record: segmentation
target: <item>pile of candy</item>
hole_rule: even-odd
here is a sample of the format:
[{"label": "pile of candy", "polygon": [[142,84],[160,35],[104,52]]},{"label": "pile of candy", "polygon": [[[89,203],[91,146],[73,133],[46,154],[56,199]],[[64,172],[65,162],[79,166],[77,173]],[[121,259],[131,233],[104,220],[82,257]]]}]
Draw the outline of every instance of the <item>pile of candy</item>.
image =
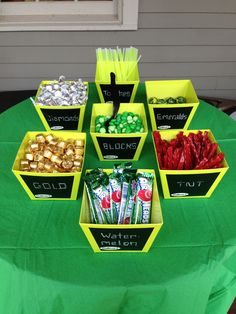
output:
[{"label": "pile of candy", "polygon": [[134,169],[130,169],[131,165],[130,163],[126,163],[125,165],[119,164],[114,165],[113,172],[109,175],[101,169],[94,169],[87,173],[85,177],[85,183],[89,204],[92,223],[107,224],[140,224],[149,223],[150,219],[151,205],[152,196],[153,174],[146,172],[138,172]]},{"label": "pile of candy", "polygon": [[169,142],[165,140],[161,139],[160,133],[154,130],[153,135],[160,169],[175,170],[205,169],[210,169],[223,167],[222,163],[224,159],[224,154],[221,152],[217,152],[218,143],[213,143],[209,138],[207,130],[203,133],[199,130],[197,134],[190,132],[187,136],[182,133],[184,132],[179,132],[175,139],[173,139]]},{"label": "pile of candy", "polygon": [[83,82],[81,78],[76,81],[65,81],[65,76],[60,76],[58,81],[53,81],[49,84],[41,86],[41,90],[40,93],[35,101],[37,105],[54,106],[72,106],[81,105],[85,104],[88,98],[87,87]]},{"label": "pile of candy", "polygon": [[[139,115],[131,112],[124,112],[121,114],[117,114],[116,118],[112,119],[109,123],[108,129],[108,133],[118,134],[123,133],[140,133],[144,132],[144,127],[141,119]],[[110,116],[108,116],[100,115],[96,117],[95,122],[95,132],[98,133],[106,133],[106,131],[105,122],[110,119]]]},{"label": "pile of candy", "polygon": [[179,96],[175,98],[171,97],[169,97],[164,99],[162,98],[153,97],[149,98],[149,104],[182,104],[187,103],[187,102],[186,98],[182,96]]},{"label": "pile of candy", "polygon": [[20,160],[20,170],[25,171],[48,173],[73,172],[80,172],[82,167],[84,151],[84,139],[72,139],[64,140],[59,138],[55,138],[53,135],[49,134],[45,136],[42,134],[37,134],[34,140],[29,140],[28,144],[25,150],[24,158]]}]

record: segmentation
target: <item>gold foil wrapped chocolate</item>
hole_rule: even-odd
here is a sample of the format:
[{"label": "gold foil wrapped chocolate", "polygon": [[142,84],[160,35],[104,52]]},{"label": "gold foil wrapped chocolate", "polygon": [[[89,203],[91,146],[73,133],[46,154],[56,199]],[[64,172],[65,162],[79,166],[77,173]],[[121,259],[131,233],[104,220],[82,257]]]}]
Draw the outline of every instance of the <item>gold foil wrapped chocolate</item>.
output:
[{"label": "gold foil wrapped chocolate", "polygon": [[40,134],[36,135],[36,141],[39,143],[45,143],[45,136],[44,138],[43,134]]},{"label": "gold foil wrapped chocolate", "polygon": [[23,157],[20,161],[20,168],[22,171],[26,171],[48,173],[73,172],[80,172],[82,167],[84,150],[84,140],[80,139],[72,140],[74,139],[64,140],[54,137],[51,133],[45,136],[40,133],[36,135],[35,140],[29,140],[27,144],[25,149],[25,153]]}]

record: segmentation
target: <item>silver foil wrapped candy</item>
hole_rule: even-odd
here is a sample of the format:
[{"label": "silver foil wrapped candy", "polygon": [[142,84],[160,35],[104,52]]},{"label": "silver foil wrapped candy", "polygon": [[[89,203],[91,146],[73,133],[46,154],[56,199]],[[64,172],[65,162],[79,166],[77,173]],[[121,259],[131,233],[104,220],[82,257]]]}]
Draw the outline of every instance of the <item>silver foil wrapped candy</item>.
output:
[{"label": "silver foil wrapped candy", "polygon": [[60,76],[58,81],[53,81],[47,85],[43,85],[37,99],[36,98],[36,103],[40,105],[51,106],[74,106],[81,105],[85,104],[88,98],[87,91],[87,87],[80,78],[76,81],[66,81],[64,76]]}]

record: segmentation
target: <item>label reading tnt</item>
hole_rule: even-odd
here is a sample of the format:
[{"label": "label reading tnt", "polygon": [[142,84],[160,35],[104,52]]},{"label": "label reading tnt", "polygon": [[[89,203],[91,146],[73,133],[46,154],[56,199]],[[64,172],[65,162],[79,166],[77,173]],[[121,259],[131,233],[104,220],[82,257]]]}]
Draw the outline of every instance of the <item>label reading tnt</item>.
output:
[{"label": "label reading tnt", "polygon": [[67,130],[77,130],[78,128],[78,124],[80,113],[80,108],[74,109],[68,109],[64,108],[60,109],[44,109],[42,108],[41,110],[49,126],[52,130],[56,130],[60,129]]},{"label": "label reading tnt", "polygon": [[[130,100],[134,86],[134,84],[117,84],[116,86],[118,98],[120,103],[128,103]],[[104,99],[105,102],[112,101],[113,99],[112,90],[114,87],[108,84],[100,84],[101,89]]]},{"label": "label reading tnt", "polygon": [[154,112],[155,120],[156,121],[157,129],[180,129],[184,127],[187,120],[191,112],[193,107],[179,107],[177,108],[153,108]]},{"label": "label reading tnt", "polygon": [[91,233],[92,233],[95,240],[100,249],[105,251],[124,250],[142,250],[144,247],[154,228],[127,229],[123,228],[124,229],[106,229],[90,228]]},{"label": "label reading tnt", "polygon": [[59,177],[46,177],[48,176],[43,177],[35,176],[21,175],[22,178],[27,185],[28,187],[36,198],[70,198],[71,195],[73,182],[74,178],[73,176]]},{"label": "label reading tnt", "polygon": [[133,159],[139,144],[141,137],[124,137],[126,136],[119,138],[115,138],[97,137],[98,143],[102,153],[104,159]]},{"label": "label reading tnt", "polygon": [[172,197],[183,196],[205,196],[212,185],[215,181],[219,174],[220,173],[208,173],[206,174],[197,174],[175,175],[167,175],[167,180],[170,192],[170,196]]}]

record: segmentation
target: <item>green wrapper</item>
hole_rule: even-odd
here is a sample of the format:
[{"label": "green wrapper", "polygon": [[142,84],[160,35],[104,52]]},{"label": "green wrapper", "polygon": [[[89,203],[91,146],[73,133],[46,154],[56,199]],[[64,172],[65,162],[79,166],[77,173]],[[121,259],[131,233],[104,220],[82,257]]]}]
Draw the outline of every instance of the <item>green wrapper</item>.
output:
[{"label": "green wrapper", "polygon": [[117,224],[118,220],[119,213],[121,200],[121,174],[112,172],[114,173],[109,175],[109,183],[110,199],[110,203],[111,213],[112,223]]},{"label": "green wrapper", "polygon": [[135,202],[136,196],[136,179],[132,179],[129,188],[128,202],[126,207],[123,219],[123,224],[131,224],[132,222],[132,218],[135,207],[136,200]]},{"label": "green wrapper", "polygon": [[144,172],[142,173],[138,173],[137,176],[137,191],[135,209],[132,221],[133,223],[138,224],[149,223],[150,221],[151,208],[152,194],[152,188],[154,176],[150,173]]}]

